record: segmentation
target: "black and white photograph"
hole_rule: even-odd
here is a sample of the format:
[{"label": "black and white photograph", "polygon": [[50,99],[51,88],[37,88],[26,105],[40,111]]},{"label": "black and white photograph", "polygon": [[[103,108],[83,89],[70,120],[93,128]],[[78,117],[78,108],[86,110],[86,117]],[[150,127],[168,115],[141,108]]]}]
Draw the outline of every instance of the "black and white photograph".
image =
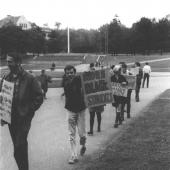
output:
[{"label": "black and white photograph", "polygon": [[170,38],[170,0],[164,0],[35,0],[5,0],[1,2],[0,13],[0,170],[170,170]]}]

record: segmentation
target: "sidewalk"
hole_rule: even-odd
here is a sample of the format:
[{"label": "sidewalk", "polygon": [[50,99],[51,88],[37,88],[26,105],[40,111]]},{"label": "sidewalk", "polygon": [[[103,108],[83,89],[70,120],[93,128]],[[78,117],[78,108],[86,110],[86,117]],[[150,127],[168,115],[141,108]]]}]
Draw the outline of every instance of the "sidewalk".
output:
[{"label": "sidewalk", "polygon": [[[29,160],[30,170],[68,170],[72,168],[74,169],[74,165],[72,166],[68,165],[67,161],[69,156],[69,145],[67,128],[66,115],[66,111],[64,108],[64,97],[62,100],[59,95],[62,93],[62,89],[57,89],[53,88],[48,90],[47,96],[48,98],[41,107],[36,113],[34,118],[32,124],[28,139],[29,145]],[[132,107],[131,112],[132,118],[129,120],[126,119],[122,126],[117,129],[113,128],[113,126],[115,115],[115,110],[110,104],[105,107],[105,111],[102,115],[102,120],[101,133],[96,132],[96,121],[95,124],[94,131],[94,135],[92,138],[91,136],[87,138],[87,150],[86,154],[87,156],[100,149],[102,149],[103,144],[110,138],[108,137],[118,134],[120,130],[137,117],[141,111],[147,107],[150,102],[154,100],[157,96],[165,90],[170,88],[170,76],[163,76],[158,73],[151,77],[150,84],[150,88],[141,88],[140,97],[141,101],[138,103],[135,102],[134,97],[134,91],[132,94]],[[3,126],[5,127],[0,127],[1,136],[0,137],[0,170],[17,170],[17,168],[12,154],[13,150],[12,143],[7,126]],[[89,129],[89,114],[87,109],[86,119],[87,125],[87,132]]]}]

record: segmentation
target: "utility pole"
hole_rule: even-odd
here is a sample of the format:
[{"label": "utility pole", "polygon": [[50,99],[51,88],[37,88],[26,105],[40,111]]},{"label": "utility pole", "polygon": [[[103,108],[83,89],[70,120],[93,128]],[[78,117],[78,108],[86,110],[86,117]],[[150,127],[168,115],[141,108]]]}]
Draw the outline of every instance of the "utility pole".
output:
[{"label": "utility pole", "polygon": [[105,54],[108,54],[108,24],[105,29]]},{"label": "utility pole", "polygon": [[69,27],[67,27],[67,52],[69,55],[70,51],[70,34]]}]

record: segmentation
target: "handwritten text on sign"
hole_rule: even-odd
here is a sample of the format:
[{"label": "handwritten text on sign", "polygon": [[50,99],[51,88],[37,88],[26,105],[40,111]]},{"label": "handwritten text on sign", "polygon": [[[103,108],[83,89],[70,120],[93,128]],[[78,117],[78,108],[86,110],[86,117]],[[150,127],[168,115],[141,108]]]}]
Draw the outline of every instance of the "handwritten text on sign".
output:
[{"label": "handwritten text on sign", "polygon": [[9,82],[5,80],[3,80],[2,89],[0,95],[0,118],[9,123],[11,123],[11,113],[12,103],[13,95],[14,87],[14,83]]},{"label": "handwritten text on sign", "polygon": [[87,107],[90,107],[102,105],[108,103],[112,103],[114,99],[113,98],[112,92],[111,90],[111,86],[108,75],[108,70],[106,69],[102,69],[100,70],[91,71],[87,72],[83,72],[81,75],[81,77],[83,88],[83,89],[85,96],[85,100]]},{"label": "handwritten text on sign", "polygon": [[128,83],[127,88],[130,89],[135,89],[136,87],[136,76],[132,75],[123,75],[126,79]]},{"label": "handwritten text on sign", "polygon": [[128,91],[127,87],[121,87],[123,86],[119,83],[112,82],[112,89],[113,95],[127,97],[127,89]]}]

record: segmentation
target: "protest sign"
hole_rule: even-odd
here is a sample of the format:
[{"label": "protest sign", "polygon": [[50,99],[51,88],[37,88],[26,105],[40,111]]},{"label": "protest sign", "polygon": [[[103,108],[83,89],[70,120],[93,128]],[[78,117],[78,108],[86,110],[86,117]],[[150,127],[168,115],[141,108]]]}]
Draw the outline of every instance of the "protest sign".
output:
[{"label": "protest sign", "polygon": [[139,75],[139,67],[133,67],[135,68],[131,67],[130,69],[130,73],[132,73],[135,77],[138,73]]},{"label": "protest sign", "polygon": [[9,123],[11,123],[11,113],[12,103],[13,95],[14,87],[14,83],[9,82],[5,80],[3,80],[2,89],[0,95],[0,118]]},{"label": "protest sign", "polygon": [[136,87],[136,76],[132,75],[123,75],[126,79],[128,83],[127,88],[130,89],[135,89]]},{"label": "protest sign", "polygon": [[128,90],[127,86],[125,87],[124,87],[119,83],[112,82],[112,89],[113,95],[127,97],[127,90]]},{"label": "protest sign", "polygon": [[81,77],[82,85],[84,93],[86,105],[88,107],[90,107],[102,105],[108,103],[112,103],[114,99],[112,93],[111,89],[111,85],[108,72],[108,69],[99,69],[101,70],[90,71],[81,73]]}]

